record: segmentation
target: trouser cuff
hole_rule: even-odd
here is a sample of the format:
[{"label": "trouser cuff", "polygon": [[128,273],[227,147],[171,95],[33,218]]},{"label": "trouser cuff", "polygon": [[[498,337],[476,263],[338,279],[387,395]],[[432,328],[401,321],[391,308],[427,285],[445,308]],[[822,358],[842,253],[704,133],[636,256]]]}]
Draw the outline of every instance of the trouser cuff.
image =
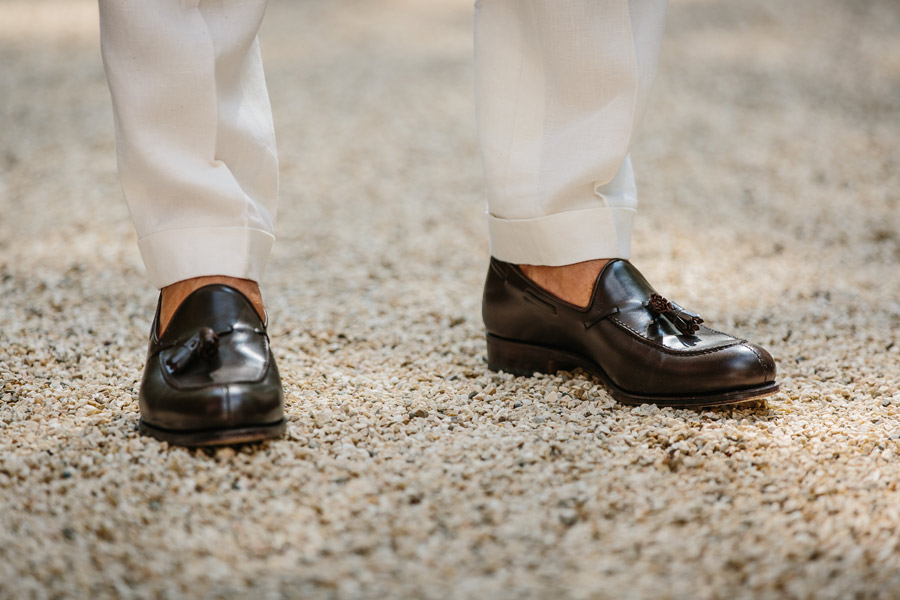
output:
[{"label": "trouser cuff", "polygon": [[489,226],[491,253],[496,259],[516,264],[559,266],[596,259],[611,258],[626,259],[630,257],[630,243],[635,209],[618,207],[598,208],[570,211],[532,219],[503,219],[489,214]]},{"label": "trouser cuff", "polygon": [[275,238],[271,233],[258,229],[238,227],[227,228],[197,228],[162,231],[141,238],[137,243],[151,281],[158,289],[176,282],[196,277],[218,275],[252,280],[258,282],[261,278]]}]

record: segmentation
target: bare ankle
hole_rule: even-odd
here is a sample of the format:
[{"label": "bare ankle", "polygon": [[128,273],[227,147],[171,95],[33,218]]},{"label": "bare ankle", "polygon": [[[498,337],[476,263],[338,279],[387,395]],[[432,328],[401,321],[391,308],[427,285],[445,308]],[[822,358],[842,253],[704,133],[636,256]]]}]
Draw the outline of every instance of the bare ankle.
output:
[{"label": "bare ankle", "polygon": [[191,293],[204,286],[214,284],[223,284],[235,288],[250,300],[261,319],[265,320],[265,310],[258,284],[250,280],[224,276],[204,276],[180,281],[165,287],[161,291],[161,303],[158,336],[163,333],[180,305]]},{"label": "bare ankle", "polygon": [[518,265],[523,273],[537,285],[560,299],[580,307],[586,307],[590,302],[595,282],[601,271],[610,259],[596,259],[573,264],[555,267],[540,265]]}]

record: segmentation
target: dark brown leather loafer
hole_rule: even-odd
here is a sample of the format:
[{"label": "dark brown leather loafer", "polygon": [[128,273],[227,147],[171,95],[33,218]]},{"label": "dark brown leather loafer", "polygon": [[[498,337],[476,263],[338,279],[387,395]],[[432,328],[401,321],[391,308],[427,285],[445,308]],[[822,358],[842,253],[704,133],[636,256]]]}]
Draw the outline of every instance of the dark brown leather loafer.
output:
[{"label": "dark brown leather loafer", "polygon": [[616,400],[628,404],[652,403],[662,406],[700,407],[738,403],[775,393],[778,389],[774,360],[768,352],[755,345],[704,326],[701,318],[658,295],[636,268],[625,260],[612,260],[604,267],[595,284],[590,304],[583,308],[565,302],[536,285],[515,265],[492,258],[484,290],[483,317],[487,328],[488,368],[522,375],[580,368],[600,379]]},{"label": "dark brown leather loafer", "polygon": [[191,446],[219,445],[252,442],[278,437],[285,429],[281,380],[270,348],[265,325],[250,302],[234,288],[217,284],[203,287],[195,291],[180,305],[162,336],[157,337],[159,308],[153,323],[147,359],[139,395],[141,418],[139,431],[157,439],[178,445]]}]

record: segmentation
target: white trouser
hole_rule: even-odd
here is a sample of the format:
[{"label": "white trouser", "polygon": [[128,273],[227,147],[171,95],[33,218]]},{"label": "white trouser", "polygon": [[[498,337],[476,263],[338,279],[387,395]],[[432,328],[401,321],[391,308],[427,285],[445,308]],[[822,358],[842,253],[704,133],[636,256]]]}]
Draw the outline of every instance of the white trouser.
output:
[{"label": "white trouser", "polygon": [[[487,182],[491,254],[502,260],[522,264],[563,265],[596,258],[628,257],[636,195],[628,152],[655,74],[667,0],[478,0],[476,7],[476,71],[478,127]],[[158,287],[196,276],[219,275],[260,280],[273,242],[278,180],[273,124],[256,35],[265,10],[266,0],[100,0],[102,52],[113,103],[120,177],[138,235],[140,252],[153,283]]]},{"label": "white trouser", "polygon": [[667,6],[666,0],[480,0],[476,6],[476,90],[478,125],[488,193],[489,227],[492,255],[509,263],[559,266],[597,258],[629,258],[632,225],[637,203],[634,178],[628,153],[654,79]]}]

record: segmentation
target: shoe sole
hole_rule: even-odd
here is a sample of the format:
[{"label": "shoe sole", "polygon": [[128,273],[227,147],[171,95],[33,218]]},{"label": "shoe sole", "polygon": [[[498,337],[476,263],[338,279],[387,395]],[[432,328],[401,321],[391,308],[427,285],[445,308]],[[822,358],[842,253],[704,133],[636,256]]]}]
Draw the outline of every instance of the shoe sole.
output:
[{"label": "shoe sole", "polygon": [[142,434],[173,445],[192,447],[217,446],[253,443],[278,438],[282,436],[286,428],[285,420],[272,424],[226,429],[196,430],[182,431],[165,429],[150,425],[141,420],[139,424],[139,430]]},{"label": "shoe sole", "polygon": [[776,382],[750,387],[692,395],[668,396],[641,395],[625,391],[614,384],[599,366],[588,359],[576,354],[560,350],[506,339],[487,333],[487,344],[488,366],[492,371],[502,371],[517,375],[530,376],[536,373],[555,373],[559,371],[572,371],[579,368],[599,379],[615,400],[628,405],[655,404],[659,406],[682,408],[710,407],[744,403],[774,394],[780,389]]}]

